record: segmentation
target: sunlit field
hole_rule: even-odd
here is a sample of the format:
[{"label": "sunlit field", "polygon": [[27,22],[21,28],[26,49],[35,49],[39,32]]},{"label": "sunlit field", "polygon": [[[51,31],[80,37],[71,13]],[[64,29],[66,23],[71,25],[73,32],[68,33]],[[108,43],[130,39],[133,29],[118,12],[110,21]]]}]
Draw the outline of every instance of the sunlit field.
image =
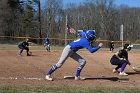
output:
[{"label": "sunlit field", "polygon": [[[74,60],[70,59],[67,60],[62,67],[63,68],[58,69],[53,75],[54,79],[54,81],[46,81],[44,78],[47,72],[58,60],[64,47],[65,46],[51,46],[51,52],[47,52],[44,47],[45,46],[39,45],[33,45],[30,47],[30,51],[32,51],[32,56],[27,57],[25,53],[25,51],[23,51],[23,56],[18,56],[19,50],[17,46],[18,45],[1,44],[0,47],[1,52],[0,53],[0,93],[139,93],[140,91],[139,86],[140,88],[140,79],[139,77],[140,73],[134,71],[128,66],[127,65],[126,72],[130,75],[122,77],[117,74],[112,73],[112,69],[115,68],[109,62],[110,58],[113,54],[120,49],[121,48],[115,48],[114,53],[111,53],[110,53],[108,48],[104,48],[100,49],[97,53],[91,54],[85,49],[79,51],[78,53],[87,60],[87,63],[81,74],[81,75],[86,77],[88,79],[84,81],[75,81],[74,79],[66,80],[62,78],[66,75],[74,75],[78,65]],[[131,61],[133,66],[140,66],[139,59],[140,61],[140,50],[138,49],[132,49],[129,54],[130,61]]]}]

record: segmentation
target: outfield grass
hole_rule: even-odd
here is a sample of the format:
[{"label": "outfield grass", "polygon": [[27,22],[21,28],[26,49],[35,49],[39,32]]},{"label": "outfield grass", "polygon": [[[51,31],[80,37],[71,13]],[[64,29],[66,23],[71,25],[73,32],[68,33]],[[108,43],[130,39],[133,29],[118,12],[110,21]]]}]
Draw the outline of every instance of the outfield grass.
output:
[{"label": "outfield grass", "polygon": [[[15,44],[11,45],[13,44],[0,44],[0,50],[19,50],[18,45],[13,45]],[[30,50],[45,50],[45,47],[42,45],[32,45],[30,48]],[[51,46],[51,50],[63,50],[64,46]],[[140,52],[140,49],[132,49],[132,52]],[[106,48],[104,47],[100,50],[105,51],[109,51],[109,48]],[[117,51],[121,49],[122,48],[115,48],[114,51]],[[87,50],[85,49],[84,49],[82,50]]]},{"label": "outfield grass", "polygon": [[96,88],[97,87],[93,88],[89,88],[73,87],[65,87],[67,86],[63,87],[49,87],[45,86],[33,87],[29,86],[31,87],[27,86],[0,86],[0,93],[140,93],[140,89],[136,88],[98,88],[100,87]]},{"label": "outfield grass", "polygon": [[[4,44],[0,44],[0,50],[19,50],[18,45]],[[42,45],[34,45],[29,48],[32,50],[45,50],[45,47]],[[51,50],[62,50],[64,47],[65,46],[51,46]]]}]

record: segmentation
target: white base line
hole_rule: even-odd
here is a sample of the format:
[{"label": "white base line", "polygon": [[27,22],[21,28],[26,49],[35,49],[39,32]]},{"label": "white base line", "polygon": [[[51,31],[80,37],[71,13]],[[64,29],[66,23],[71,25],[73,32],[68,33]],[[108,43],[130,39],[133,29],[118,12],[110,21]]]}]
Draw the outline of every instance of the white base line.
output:
[{"label": "white base line", "polygon": [[20,77],[22,78],[14,77],[0,77],[0,80],[43,80],[43,78],[30,77],[22,77],[24,78]]}]

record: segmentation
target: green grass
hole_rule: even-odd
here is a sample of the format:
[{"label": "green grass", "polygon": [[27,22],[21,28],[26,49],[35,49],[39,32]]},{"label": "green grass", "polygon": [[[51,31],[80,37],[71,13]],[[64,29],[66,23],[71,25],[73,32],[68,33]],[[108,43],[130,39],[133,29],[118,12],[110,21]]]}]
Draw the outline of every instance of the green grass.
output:
[{"label": "green grass", "polygon": [[[0,44],[0,50],[19,50],[18,45],[6,44]],[[42,45],[32,45],[30,48],[30,50],[45,50],[44,46]],[[64,46],[51,46],[51,50],[63,50]],[[140,49],[132,49],[132,52],[140,52]],[[109,48],[105,48],[105,47],[100,50],[102,51],[109,51]],[[116,51],[120,50],[120,48],[115,48],[114,51]],[[87,50],[85,49],[84,49],[82,50]]]},{"label": "green grass", "polygon": [[59,87],[53,87],[41,86],[37,87],[36,85],[36,87],[22,86],[0,86],[0,93],[140,93],[140,89],[138,88],[98,88],[100,87],[96,88],[97,87],[92,88],[88,88],[74,87],[67,87],[69,86],[61,87],[63,86]]},{"label": "green grass", "polygon": [[[14,45],[6,44],[0,44],[0,50],[19,50],[18,45]],[[29,48],[32,50],[45,50],[45,47],[42,45],[34,45]],[[62,50],[64,47],[65,46],[51,46],[51,50]]]}]

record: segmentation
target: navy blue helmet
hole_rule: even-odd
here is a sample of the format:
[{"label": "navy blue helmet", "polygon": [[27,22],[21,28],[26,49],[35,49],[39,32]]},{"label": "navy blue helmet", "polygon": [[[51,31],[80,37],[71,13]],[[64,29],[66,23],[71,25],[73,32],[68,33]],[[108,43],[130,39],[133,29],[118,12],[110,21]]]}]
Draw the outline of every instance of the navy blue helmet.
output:
[{"label": "navy blue helmet", "polygon": [[85,33],[85,38],[87,38],[87,40],[91,41],[96,39],[96,34],[95,30],[87,30]]}]

